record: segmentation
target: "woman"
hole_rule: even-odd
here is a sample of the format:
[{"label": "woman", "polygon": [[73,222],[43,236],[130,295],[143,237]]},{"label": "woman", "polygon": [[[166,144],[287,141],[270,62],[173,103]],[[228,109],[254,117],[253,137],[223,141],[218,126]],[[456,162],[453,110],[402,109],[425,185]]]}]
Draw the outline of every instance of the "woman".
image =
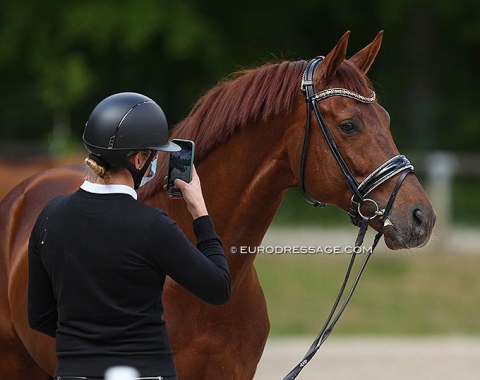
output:
[{"label": "woman", "polygon": [[90,170],[86,180],[77,192],[56,198],[49,202],[39,216],[32,232],[29,244],[29,321],[32,328],[56,338],[57,367],[55,373],[56,379],[101,379],[109,366],[126,365],[136,368],[140,373],[141,378],[176,379],[173,357],[165,323],[161,318],[163,311],[161,297],[166,274],[199,297],[212,304],[225,304],[230,298],[230,276],[221,243],[205,205],[198,176],[194,169],[191,183],[176,180],[175,185],[180,189],[193,220],[193,227],[197,240],[197,248],[191,244],[179,227],[162,211],[136,201],[136,189],[153,177],[158,151],[179,151],[178,146],[168,140],[168,124],[161,108],[149,98],[135,93],[119,93],[104,99],[93,111],[86,125],[83,140],[91,155],[85,160]]}]

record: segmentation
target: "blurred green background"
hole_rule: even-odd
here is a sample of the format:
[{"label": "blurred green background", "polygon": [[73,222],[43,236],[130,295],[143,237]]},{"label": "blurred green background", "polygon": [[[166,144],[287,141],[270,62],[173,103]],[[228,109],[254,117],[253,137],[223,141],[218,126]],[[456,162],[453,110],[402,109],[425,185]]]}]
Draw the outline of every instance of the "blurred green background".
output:
[{"label": "blurred green background", "polygon": [[287,0],[230,2],[210,0],[163,1],[159,0],[41,1],[5,1],[0,2],[0,69],[2,73],[0,125],[0,139],[39,141],[53,136],[70,138],[77,143],[90,110],[108,94],[128,90],[143,92],[162,104],[172,124],[182,119],[199,96],[228,74],[241,68],[256,66],[269,60],[286,59],[308,59],[328,52],[346,30],[351,30],[350,49],[351,55],[370,42],[380,29],[385,29],[383,47],[370,74],[382,103],[391,114],[394,137],[403,150],[425,151],[432,149],[478,152],[480,112],[478,82],[480,51],[480,4],[475,0],[401,1],[390,0],[334,1],[305,0],[298,4]]},{"label": "blurred green background", "polygon": [[[32,157],[35,162],[81,151],[80,138],[88,114],[100,100],[115,92],[136,91],[155,99],[165,111],[172,126],[186,116],[196,100],[207,90],[234,71],[271,61],[306,59],[328,52],[347,29],[352,31],[349,48],[350,55],[364,47],[381,29],[385,30],[383,46],[369,74],[382,105],[390,112],[392,133],[400,150],[410,156],[419,168],[418,174],[434,199],[438,185],[426,159],[433,151],[449,152],[457,163],[451,177],[442,184],[449,196],[441,200],[437,240],[447,239],[443,234],[454,229],[476,229],[480,221],[480,170],[480,115],[478,81],[480,70],[480,2],[472,0],[407,0],[277,1],[245,0],[233,3],[215,0],[167,1],[163,0],[29,1],[1,0],[0,5],[0,164],[16,164]],[[480,333],[477,315],[480,310],[476,297],[480,292],[476,273],[480,267],[480,255],[459,255],[452,246],[435,246],[418,254],[380,254],[372,260],[358,293],[345,317],[343,333],[404,334]],[[270,309],[273,334],[314,333],[333,298],[346,264],[345,257],[269,257],[257,258],[257,266]],[[308,207],[295,188],[286,196],[272,227],[311,226],[321,229],[335,228],[349,223],[345,213],[332,207],[321,210]],[[8,177],[1,166],[2,183]]]}]

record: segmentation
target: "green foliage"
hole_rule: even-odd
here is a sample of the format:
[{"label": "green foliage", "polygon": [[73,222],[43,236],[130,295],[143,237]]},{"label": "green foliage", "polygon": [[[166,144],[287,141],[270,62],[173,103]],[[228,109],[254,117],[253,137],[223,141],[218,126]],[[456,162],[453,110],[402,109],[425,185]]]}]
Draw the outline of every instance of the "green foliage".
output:
[{"label": "green foliage", "polygon": [[349,53],[353,53],[369,42],[380,29],[385,29],[383,48],[370,74],[382,103],[389,111],[392,118],[392,131],[401,149],[419,151],[433,149],[477,151],[480,137],[478,99],[475,79],[479,75],[478,57],[480,38],[480,3],[470,0],[466,3],[450,0],[431,2],[381,0],[322,2],[307,0],[299,4],[284,0],[258,2],[250,0],[232,4],[215,0],[195,1],[140,0],[132,2],[122,0],[74,1],[45,0],[41,2],[4,0],[0,4],[0,69],[3,73],[0,97],[0,138],[40,140],[50,135],[52,120],[56,114],[65,114],[71,119],[73,136],[79,137],[88,114],[99,100],[114,92],[129,90],[143,92],[158,101],[166,111],[171,124],[182,119],[199,96],[224,76],[240,68],[256,66],[271,59],[305,59],[326,53],[346,30],[352,30]]},{"label": "green foliage", "polygon": [[[193,67],[196,61],[211,66],[221,58],[217,35],[210,24],[196,9],[195,2],[173,2],[149,0],[130,2],[109,1],[63,2],[48,0],[40,3],[11,2],[7,1],[0,4],[0,70],[13,73],[3,82],[2,105],[0,136],[4,138],[21,138],[25,129],[33,130],[32,139],[49,135],[50,123],[28,123],[23,110],[28,109],[30,114],[65,113],[74,115],[75,135],[79,134],[90,109],[98,100],[115,91],[135,90],[147,92],[155,98],[167,97],[166,88],[176,86],[176,72],[171,72],[171,67],[188,60]],[[180,102],[185,113],[187,107],[185,102],[193,99],[185,99]],[[18,91],[23,86],[30,96]],[[79,117],[74,114],[78,108],[82,111]],[[190,90],[182,87],[182,91],[188,94]]]},{"label": "green foliage", "polygon": [[[480,2],[445,0],[431,2],[384,0],[325,2],[306,0],[300,4],[285,0],[259,2],[248,0],[232,4],[224,1],[108,0],[69,1],[45,0],[41,2],[4,0],[0,4],[0,69],[2,73],[2,90],[0,94],[0,140],[50,141],[51,151],[63,151],[75,140],[79,141],[85,121],[95,104],[108,95],[122,91],[139,91],[155,99],[165,110],[171,125],[182,119],[201,94],[227,75],[241,68],[258,66],[266,61],[284,59],[307,59],[327,52],[347,29],[351,31],[349,55],[369,43],[380,29],[385,29],[383,46],[369,74],[381,102],[390,113],[392,133],[401,151],[423,152],[434,149],[475,152],[480,138],[477,80],[479,76],[480,28]],[[321,210],[305,207],[298,192],[290,191],[274,223],[348,223],[343,212],[331,206]],[[456,187],[454,214],[455,221],[475,222],[476,209],[473,190],[463,183]]]}]

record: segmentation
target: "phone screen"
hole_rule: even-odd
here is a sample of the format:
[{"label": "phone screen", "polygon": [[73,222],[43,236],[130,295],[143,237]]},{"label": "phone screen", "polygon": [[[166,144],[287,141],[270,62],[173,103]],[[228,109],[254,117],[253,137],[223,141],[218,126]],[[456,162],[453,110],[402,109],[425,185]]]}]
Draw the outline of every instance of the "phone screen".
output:
[{"label": "phone screen", "polygon": [[178,196],[182,196],[181,190],[174,188],[174,182],[177,178],[190,183],[192,176],[192,170],[194,154],[194,145],[193,141],[187,140],[173,139],[172,141],[181,147],[181,150],[176,152],[170,152],[167,186],[167,193]]}]

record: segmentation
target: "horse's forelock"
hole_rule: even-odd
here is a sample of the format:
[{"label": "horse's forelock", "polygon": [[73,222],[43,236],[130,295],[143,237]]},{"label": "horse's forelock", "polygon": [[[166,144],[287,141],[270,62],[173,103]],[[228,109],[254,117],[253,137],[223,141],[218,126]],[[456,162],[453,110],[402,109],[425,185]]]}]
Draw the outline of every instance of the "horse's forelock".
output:
[{"label": "horse's forelock", "polygon": [[354,64],[349,61],[344,61],[337,70],[334,82],[335,82],[335,87],[343,87],[357,93],[367,97],[371,96],[372,85],[367,76],[362,73]]}]

